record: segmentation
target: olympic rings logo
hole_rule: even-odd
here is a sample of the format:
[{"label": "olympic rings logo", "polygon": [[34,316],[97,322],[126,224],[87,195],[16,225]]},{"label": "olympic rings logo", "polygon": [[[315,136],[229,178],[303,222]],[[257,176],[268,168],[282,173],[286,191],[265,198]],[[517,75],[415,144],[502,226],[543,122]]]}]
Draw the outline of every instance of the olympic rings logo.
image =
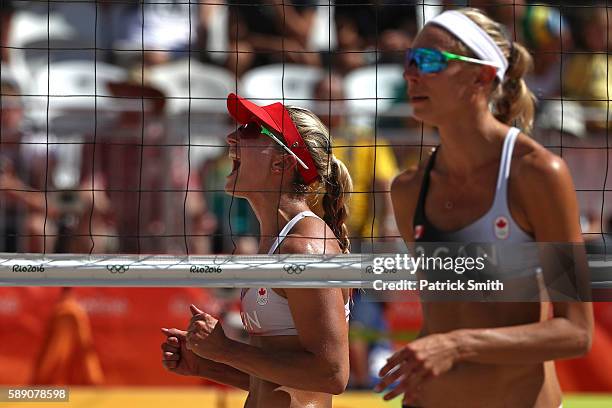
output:
[{"label": "olympic rings logo", "polygon": [[111,274],[122,274],[129,270],[129,266],[125,265],[107,265],[106,268]]},{"label": "olympic rings logo", "polygon": [[283,268],[287,274],[300,274],[304,271],[306,267],[305,265],[289,264],[285,264]]}]

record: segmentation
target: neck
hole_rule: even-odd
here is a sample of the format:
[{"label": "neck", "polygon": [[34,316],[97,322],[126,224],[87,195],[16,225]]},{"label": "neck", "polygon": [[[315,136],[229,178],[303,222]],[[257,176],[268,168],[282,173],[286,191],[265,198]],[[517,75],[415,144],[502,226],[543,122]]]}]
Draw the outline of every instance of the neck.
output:
[{"label": "neck", "polygon": [[464,115],[459,119],[455,119],[438,127],[441,145],[441,149],[437,156],[436,167],[441,171],[453,177],[462,178],[467,177],[485,164],[498,157],[499,153],[499,146],[508,130],[508,126],[498,121],[488,109],[484,110],[474,109],[473,113],[468,118]]},{"label": "neck", "polygon": [[275,237],[277,237],[283,227],[295,216],[300,212],[310,210],[306,202],[302,199],[291,197],[285,193],[260,193],[247,198],[257,218],[260,225],[260,236],[259,247],[268,249]]}]

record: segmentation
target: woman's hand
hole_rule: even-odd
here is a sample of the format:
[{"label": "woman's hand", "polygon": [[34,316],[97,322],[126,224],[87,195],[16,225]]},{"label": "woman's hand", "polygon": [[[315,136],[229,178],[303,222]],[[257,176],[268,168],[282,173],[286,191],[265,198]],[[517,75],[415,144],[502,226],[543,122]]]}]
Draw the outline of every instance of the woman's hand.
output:
[{"label": "woman's hand", "polygon": [[435,334],[415,340],[394,354],[387,360],[387,364],[380,370],[379,374],[382,378],[381,382],[375,387],[376,392],[381,392],[399,379],[398,385],[384,396],[384,400],[390,400],[403,393],[405,394],[404,400],[413,399],[420,391],[424,382],[434,377],[439,376],[449,371],[458,360],[459,355],[456,342],[451,333]]},{"label": "woman's hand", "polygon": [[200,310],[195,306],[191,304],[190,309],[192,313],[192,318],[186,336],[186,344],[187,348],[200,357],[220,362],[228,347],[229,340],[226,336],[221,325],[216,318]]},{"label": "woman's hand", "polygon": [[186,348],[186,331],[173,328],[169,329],[162,328],[162,332],[167,336],[166,341],[162,343],[162,365],[168,370],[176,374],[188,376],[193,376],[198,375],[198,363],[199,357]]}]

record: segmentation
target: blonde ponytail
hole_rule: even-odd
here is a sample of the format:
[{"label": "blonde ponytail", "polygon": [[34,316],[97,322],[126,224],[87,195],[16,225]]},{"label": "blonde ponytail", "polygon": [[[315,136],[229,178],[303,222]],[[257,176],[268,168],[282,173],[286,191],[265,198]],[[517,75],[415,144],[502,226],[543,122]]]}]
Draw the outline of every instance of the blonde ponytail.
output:
[{"label": "blonde ponytail", "polygon": [[330,227],[338,240],[343,253],[348,253],[350,249],[350,244],[346,222],[348,216],[348,212],[346,203],[347,197],[347,192],[352,191],[352,181],[349,173],[344,163],[332,155],[330,162],[330,171],[328,177],[325,178],[326,192],[323,198],[322,202],[324,213],[323,219]]},{"label": "blonde ponytail", "polygon": [[535,109],[535,97],[528,87],[523,78],[528,71],[532,68],[532,58],[526,49],[521,45],[514,42],[511,48],[510,63],[503,82],[501,85],[501,92],[494,97],[495,115],[497,119],[507,124],[516,124],[520,128],[527,132],[532,128]]},{"label": "blonde ponytail", "polygon": [[[494,21],[480,10],[467,8],[459,10],[482,28],[495,42],[502,51],[508,61],[509,65],[503,82],[498,84],[491,97],[491,101],[494,108],[495,117],[502,122],[511,125],[515,125],[528,133],[532,129],[535,111],[535,96],[528,88],[524,78],[527,73],[533,66],[533,59],[525,47],[518,43],[508,40],[500,24]],[[464,44],[459,43],[464,52],[472,53]]]}]

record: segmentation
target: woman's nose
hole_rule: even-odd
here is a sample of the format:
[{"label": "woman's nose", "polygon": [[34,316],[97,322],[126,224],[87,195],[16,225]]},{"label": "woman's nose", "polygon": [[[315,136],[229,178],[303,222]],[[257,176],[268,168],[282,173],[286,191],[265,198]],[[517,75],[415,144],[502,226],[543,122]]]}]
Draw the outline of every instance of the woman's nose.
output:
[{"label": "woman's nose", "polygon": [[404,69],[403,76],[406,81],[413,80],[419,77],[420,73],[418,69],[417,64],[413,61],[409,61],[411,62],[407,62],[404,66]]},{"label": "woman's nose", "polygon": [[235,132],[230,133],[226,138],[227,143],[230,145],[236,145],[238,141],[237,131],[233,131]]}]

